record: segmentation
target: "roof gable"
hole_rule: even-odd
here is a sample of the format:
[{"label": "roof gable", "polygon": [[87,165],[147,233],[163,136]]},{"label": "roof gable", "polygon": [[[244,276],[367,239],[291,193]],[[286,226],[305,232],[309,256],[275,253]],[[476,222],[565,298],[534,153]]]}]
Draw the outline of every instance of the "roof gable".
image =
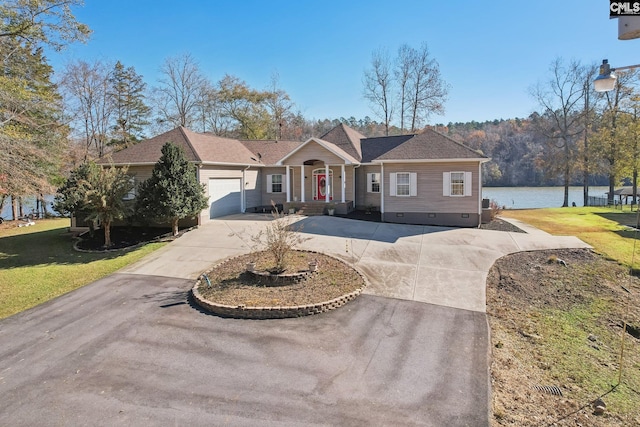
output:
[{"label": "roof gable", "polygon": [[287,154],[276,163],[278,165],[283,165],[286,161],[297,153],[301,151],[306,147],[312,144],[320,145],[323,149],[336,156],[346,164],[358,164],[359,160],[347,153],[341,148],[330,142],[317,138],[310,138],[302,144]]},{"label": "roof gable", "polygon": [[365,139],[365,136],[351,128],[341,123],[341,124],[335,127],[319,138],[321,139],[330,142],[335,145],[354,158],[358,160],[362,159],[361,139]]}]

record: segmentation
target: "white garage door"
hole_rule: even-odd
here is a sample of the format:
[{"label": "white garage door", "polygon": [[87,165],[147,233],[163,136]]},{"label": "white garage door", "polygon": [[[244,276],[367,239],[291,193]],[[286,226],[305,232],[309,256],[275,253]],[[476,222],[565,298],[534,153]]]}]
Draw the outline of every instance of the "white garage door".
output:
[{"label": "white garage door", "polygon": [[229,179],[217,178],[209,179],[210,219],[222,216],[241,212],[241,179],[237,178]]}]

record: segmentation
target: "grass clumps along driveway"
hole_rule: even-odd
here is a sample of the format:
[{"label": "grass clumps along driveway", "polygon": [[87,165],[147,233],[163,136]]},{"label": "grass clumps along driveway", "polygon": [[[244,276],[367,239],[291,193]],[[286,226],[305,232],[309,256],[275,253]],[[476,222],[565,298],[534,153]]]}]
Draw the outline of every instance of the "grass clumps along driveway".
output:
[{"label": "grass clumps along driveway", "polygon": [[[640,236],[627,226],[636,223],[636,214],[605,208],[561,208],[563,209],[505,210],[501,216],[519,219],[554,235],[575,235],[594,247],[594,251],[579,249],[523,252],[501,258],[494,264],[487,278],[487,312],[491,330],[492,425],[543,426],[640,426],[640,279],[629,274],[632,260],[636,273],[640,264],[640,254],[633,255],[635,238]],[[602,415],[595,415],[593,402],[601,397],[607,409]],[[561,396],[549,393],[553,386],[562,392]],[[623,334],[624,321],[629,325]],[[635,250],[640,252],[640,243]]]},{"label": "grass clumps along driveway", "polygon": [[18,227],[11,221],[3,223],[0,229],[0,302],[0,318],[4,318],[42,303],[106,276],[140,259],[149,253],[161,247],[164,243],[151,243],[135,249],[100,253],[83,253],[74,250],[72,236],[68,231],[69,219],[36,220],[34,226]]}]

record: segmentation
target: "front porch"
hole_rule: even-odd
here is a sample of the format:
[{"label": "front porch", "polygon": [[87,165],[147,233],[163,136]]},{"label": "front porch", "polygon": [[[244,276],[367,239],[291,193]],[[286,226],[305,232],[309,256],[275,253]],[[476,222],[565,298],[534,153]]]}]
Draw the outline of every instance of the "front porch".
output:
[{"label": "front porch", "polygon": [[294,213],[310,216],[329,214],[329,209],[335,209],[335,214],[341,215],[345,215],[351,212],[355,209],[355,204],[351,199],[343,202],[310,201],[300,202],[302,201],[285,202],[283,205],[283,212],[288,213],[292,208]]}]

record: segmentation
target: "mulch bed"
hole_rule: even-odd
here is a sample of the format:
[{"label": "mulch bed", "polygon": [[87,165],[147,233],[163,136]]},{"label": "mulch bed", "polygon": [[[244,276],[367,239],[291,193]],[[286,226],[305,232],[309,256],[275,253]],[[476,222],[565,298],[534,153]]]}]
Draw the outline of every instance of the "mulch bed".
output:
[{"label": "mulch bed", "polygon": [[287,272],[307,271],[309,262],[313,260],[317,261],[318,271],[299,283],[287,284],[280,286],[267,286],[264,280],[246,272],[246,264],[251,261],[256,263],[255,269],[261,271],[269,270],[274,263],[270,253],[264,251],[247,254],[232,258],[212,269],[208,274],[212,287],[201,286],[199,290],[203,297],[214,303],[234,306],[259,307],[298,306],[328,301],[354,291],[365,286],[365,281],[359,273],[347,264],[335,258],[320,253],[296,250],[289,252]]},{"label": "mulch bed", "polygon": [[108,249],[110,250],[127,248],[138,244],[155,240],[165,236],[171,236],[171,228],[139,227],[123,227],[117,226],[111,228],[111,240],[113,244],[110,248],[105,248],[104,243],[104,229],[95,230],[93,233],[87,232],[79,236],[80,240],[77,244],[78,249],[85,250],[91,250],[98,251]]}]

